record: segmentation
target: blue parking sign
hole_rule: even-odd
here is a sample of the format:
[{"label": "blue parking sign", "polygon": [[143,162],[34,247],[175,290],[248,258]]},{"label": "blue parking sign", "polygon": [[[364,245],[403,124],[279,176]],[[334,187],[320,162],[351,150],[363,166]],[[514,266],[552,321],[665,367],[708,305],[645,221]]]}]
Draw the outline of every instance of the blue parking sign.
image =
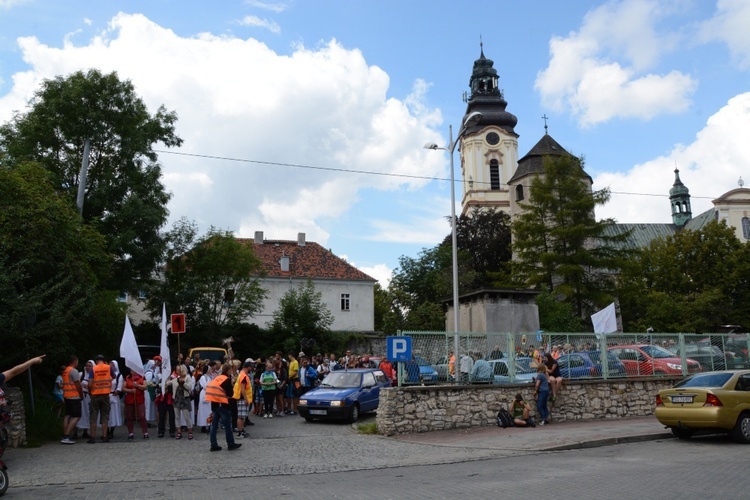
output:
[{"label": "blue parking sign", "polygon": [[386,340],[387,351],[386,353],[388,361],[395,362],[407,362],[412,360],[412,338],[407,336],[388,336]]}]

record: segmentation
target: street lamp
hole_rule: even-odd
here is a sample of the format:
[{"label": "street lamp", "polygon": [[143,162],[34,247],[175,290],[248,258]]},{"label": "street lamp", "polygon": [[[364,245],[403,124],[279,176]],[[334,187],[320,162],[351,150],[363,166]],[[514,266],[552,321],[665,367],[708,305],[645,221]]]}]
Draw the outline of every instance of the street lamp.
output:
[{"label": "street lamp", "polygon": [[451,226],[452,248],[452,285],[454,312],[454,376],[456,384],[459,378],[459,311],[458,288],[458,267],[456,222],[455,205],[455,186],[454,163],[453,157],[455,148],[458,142],[465,134],[469,128],[475,126],[483,117],[482,113],[476,111],[469,114],[464,121],[463,125],[459,131],[455,140],[453,139],[452,124],[449,128],[449,144],[445,147],[440,147],[434,143],[428,143],[424,145],[424,149],[439,150],[443,150],[448,152],[450,156],[451,207]]}]

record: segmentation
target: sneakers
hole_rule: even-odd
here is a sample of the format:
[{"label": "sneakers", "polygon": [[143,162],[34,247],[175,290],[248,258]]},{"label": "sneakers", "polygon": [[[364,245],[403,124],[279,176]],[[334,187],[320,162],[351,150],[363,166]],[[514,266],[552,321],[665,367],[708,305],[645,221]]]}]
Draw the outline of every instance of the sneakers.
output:
[{"label": "sneakers", "polygon": [[264,420],[265,419],[269,418],[269,413],[268,415],[267,413],[263,415]]},{"label": "sneakers", "polygon": [[542,426],[547,425],[547,422],[544,420],[543,420],[539,422],[539,425]]},{"label": "sneakers", "polygon": [[241,431],[237,433],[237,437],[240,438],[240,439],[249,437],[249,436],[246,432],[242,431]]},{"label": "sneakers", "polygon": [[75,441],[70,438],[69,436],[65,436],[60,442],[63,444],[75,444]]},{"label": "sneakers", "polygon": [[127,441],[134,441],[134,436],[133,434],[129,434],[129,437],[128,435]]},{"label": "sneakers", "polygon": [[143,435],[143,439],[145,440],[149,439],[149,434],[147,433]]},{"label": "sneakers", "polygon": [[230,451],[235,450],[241,447],[243,445],[240,443],[233,443],[228,445],[228,450]]},{"label": "sneakers", "polygon": [[220,446],[211,446],[210,451],[213,452],[222,450],[222,447]]}]

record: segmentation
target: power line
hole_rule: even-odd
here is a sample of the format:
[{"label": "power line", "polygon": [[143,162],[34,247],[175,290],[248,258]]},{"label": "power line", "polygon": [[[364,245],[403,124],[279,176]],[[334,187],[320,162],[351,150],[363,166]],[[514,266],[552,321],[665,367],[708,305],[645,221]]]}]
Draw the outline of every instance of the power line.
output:
[{"label": "power line", "polygon": [[[164,150],[154,150],[154,152],[181,156],[219,160],[235,162],[288,167],[295,168],[336,172],[360,174],[423,180],[450,182],[450,178],[445,178],[430,176],[424,176],[363,170],[316,166],[312,165],[276,162],[239,158]],[[639,196],[658,197],[669,198],[667,194],[644,193],[617,191],[610,191],[610,194],[633,196]],[[691,198],[712,200],[716,197],[690,195]],[[472,181],[475,184],[486,185],[490,185],[490,182]],[[463,182],[461,179],[455,182]]]}]

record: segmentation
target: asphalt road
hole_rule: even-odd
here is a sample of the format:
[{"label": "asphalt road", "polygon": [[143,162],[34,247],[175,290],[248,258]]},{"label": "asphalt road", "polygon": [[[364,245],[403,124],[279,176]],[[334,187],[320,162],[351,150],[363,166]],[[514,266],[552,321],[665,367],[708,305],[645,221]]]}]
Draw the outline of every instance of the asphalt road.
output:
[{"label": "asphalt road", "polygon": [[198,435],[194,441],[158,439],[128,443],[121,439],[109,444],[63,446],[55,443],[37,449],[9,450],[7,456],[12,486],[5,498],[312,498],[371,498],[379,500],[409,498],[542,498],[546,499],[659,498],[747,498],[750,481],[746,471],[749,446],[735,444],[723,436],[706,437],[685,441],[670,439],[579,450],[550,452],[446,447],[357,434],[350,426],[332,423],[308,424],[298,417],[256,421],[240,450],[209,453],[206,435]]}]

